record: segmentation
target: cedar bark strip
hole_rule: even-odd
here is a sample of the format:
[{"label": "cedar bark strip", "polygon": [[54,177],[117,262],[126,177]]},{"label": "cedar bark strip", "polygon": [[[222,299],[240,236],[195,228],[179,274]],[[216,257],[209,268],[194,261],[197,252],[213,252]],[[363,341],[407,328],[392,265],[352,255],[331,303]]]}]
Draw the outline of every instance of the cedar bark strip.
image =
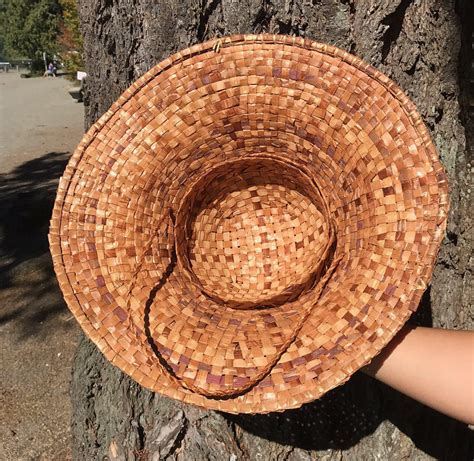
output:
[{"label": "cedar bark strip", "polygon": [[[438,0],[244,0],[173,0],[149,2],[142,0],[80,0],[80,9],[88,75],[85,95],[86,127],[90,126],[136,78],[173,52],[209,38],[236,33],[268,32],[304,36],[337,46],[361,57],[396,81],[414,102],[429,128],[449,176],[451,189],[451,208],[447,235],[440,253],[431,286],[412,322],[446,328],[473,329],[474,315],[472,311],[472,236],[472,198],[469,193],[469,149],[473,142],[472,125],[468,112],[470,57],[472,27],[468,19],[472,8],[468,0],[453,2]],[[360,374],[314,403],[281,414],[232,416],[203,410],[173,401],[143,389],[106,361],[91,342],[84,338],[78,349],[72,378],[73,422],[73,450],[75,459],[146,460],[240,460],[267,459],[271,460],[412,459],[472,459],[474,448],[472,433],[467,426],[435,412]]]}]

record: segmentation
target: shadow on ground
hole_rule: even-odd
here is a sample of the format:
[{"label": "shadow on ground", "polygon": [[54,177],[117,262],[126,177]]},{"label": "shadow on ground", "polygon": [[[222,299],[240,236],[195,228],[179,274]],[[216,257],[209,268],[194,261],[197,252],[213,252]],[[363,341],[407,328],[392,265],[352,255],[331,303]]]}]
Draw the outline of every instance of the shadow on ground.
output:
[{"label": "shadow on ground", "polygon": [[65,305],[60,294],[56,281],[49,252],[47,234],[58,181],[67,163],[69,154],[65,152],[52,152],[20,165],[9,173],[0,175],[0,326],[14,321],[18,329],[18,338],[22,339],[45,331],[49,320],[65,310]]}]

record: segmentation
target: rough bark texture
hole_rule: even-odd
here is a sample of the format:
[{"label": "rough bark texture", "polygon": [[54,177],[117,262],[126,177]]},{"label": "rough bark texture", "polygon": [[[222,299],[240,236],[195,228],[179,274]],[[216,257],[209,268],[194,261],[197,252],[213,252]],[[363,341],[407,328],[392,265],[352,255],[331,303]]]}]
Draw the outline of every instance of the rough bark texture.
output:
[{"label": "rough bark texture", "polygon": [[[468,145],[473,135],[466,132],[471,123],[468,116],[468,87],[460,85],[469,81],[471,36],[468,1],[452,2],[445,0],[271,0],[173,0],[149,2],[142,0],[82,0],[80,6],[88,75],[86,89],[86,126],[92,124],[129,85],[144,72],[171,53],[207,38],[229,34],[265,31],[305,36],[340,47],[363,58],[395,80],[414,101],[431,131],[450,179],[451,189],[451,209],[447,235],[439,257],[431,288],[426,294],[413,321],[444,328],[473,329],[472,301],[472,227]],[[263,416],[231,416],[183,405],[142,389],[105,360],[90,342],[84,338],[77,353],[72,383],[74,451],[76,459],[147,460],[171,459],[182,460],[217,460],[396,459],[472,459],[474,452],[473,433],[467,426],[439,414],[362,375],[356,375],[345,385],[299,410]]]}]

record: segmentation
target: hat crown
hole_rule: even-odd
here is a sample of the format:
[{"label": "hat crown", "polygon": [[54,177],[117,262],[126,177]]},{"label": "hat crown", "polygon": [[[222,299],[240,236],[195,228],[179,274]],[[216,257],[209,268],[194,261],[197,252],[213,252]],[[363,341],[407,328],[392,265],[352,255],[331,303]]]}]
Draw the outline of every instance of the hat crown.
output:
[{"label": "hat crown", "polygon": [[190,187],[180,211],[182,218],[177,221],[178,230],[177,245],[178,255],[191,280],[198,285],[204,294],[216,301],[237,308],[259,308],[276,306],[295,299],[308,288],[313,285],[320,274],[316,273],[321,264],[321,258],[328,241],[328,223],[318,193],[307,177],[289,163],[258,157],[241,161],[227,162],[209,171]]}]

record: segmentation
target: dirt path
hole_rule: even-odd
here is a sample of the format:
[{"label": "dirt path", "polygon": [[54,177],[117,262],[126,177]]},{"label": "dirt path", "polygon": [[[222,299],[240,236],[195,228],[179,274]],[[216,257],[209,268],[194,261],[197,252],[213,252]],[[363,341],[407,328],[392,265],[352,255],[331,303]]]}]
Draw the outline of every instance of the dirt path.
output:
[{"label": "dirt path", "polygon": [[72,151],[80,139],[83,131],[83,106],[75,102],[67,92],[70,83],[62,79],[20,79],[17,73],[0,73],[0,398],[0,460],[52,459],[65,460],[69,458],[70,417],[71,411],[68,392],[72,359],[80,330],[66,308],[56,283],[48,250],[47,233],[57,182]]}]

